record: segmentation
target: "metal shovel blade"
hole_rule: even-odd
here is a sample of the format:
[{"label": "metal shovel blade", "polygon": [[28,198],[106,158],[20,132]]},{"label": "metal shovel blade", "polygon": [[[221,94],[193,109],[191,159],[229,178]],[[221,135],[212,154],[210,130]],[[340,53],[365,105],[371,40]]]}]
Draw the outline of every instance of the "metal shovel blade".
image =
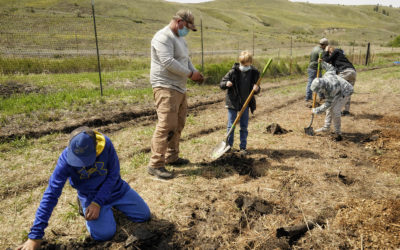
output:
[{"label": "metal shovel blade", "polygon": [[226,141],[223,141],[215,147],[212,152],[211,155],[212,160],[215,160],[219,158],[224,154],[231,148],[229,144],[226,143]]},{"label": "metal shovel blade", "polygon": [[304,128],[306,134],[312,136],[314,136],[314,131],[312,127],[311,126],[309,127]]}]

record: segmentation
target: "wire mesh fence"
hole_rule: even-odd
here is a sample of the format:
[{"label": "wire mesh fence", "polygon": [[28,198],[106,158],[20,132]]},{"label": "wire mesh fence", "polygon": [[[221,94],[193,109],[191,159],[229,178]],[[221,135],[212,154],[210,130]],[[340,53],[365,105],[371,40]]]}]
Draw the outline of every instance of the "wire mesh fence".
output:
[{"label": "wire mesh fence", "polygon": [[[33,15],[14,14],[1,16],[0,23],[0,73],[9,75],[16,74],[65,73],[97,72],[99,70],[96,57],[96,44],[93,21],[93,16],[89,12],[54,13],[44,13],[38,12]],[[126,71],[139,70],[148,70],[150,63],[150,43],[152,34],[148,34],[148,31],[167,24],[156,23],[151,26],[133,18],[116,16],[110,17],[96,14],[96,22],[101,69],[104,74],[104,82],[109,83],[115,81],[129,81],[130,74]],[[217,63],[221,61],[235,61],[241,50],[248,50],[254,53],[256,59],[271,57],[279,60],[283,60],[289,70],[289,74],[293,73],[291,64],[303,62],[302,68],[307,64],[308,56],[314,44],[299,42],[290,37],[279,47],[270,47],[264,38],[250,30],[245,34],[238,37],[238,32],[232,29],[223,34],[210,36],[211,30],[206,28],[187,39],[193,63],[199,65],[203,62],[207,64]],[[346,46],[336,46],[343,48],[349,59],[358,64],[365,62],[366,46],[348,45]],[[371,51],[370,62],[373,62],[376,51],[372,47]],[[204,47],[200,46],[200,38],[204,33]],[[216,40],[221,42],[219,46],[214,46]],[[149,28],[142,28],[146,24]],[[37,11],[33,9],[29,11]]]}]

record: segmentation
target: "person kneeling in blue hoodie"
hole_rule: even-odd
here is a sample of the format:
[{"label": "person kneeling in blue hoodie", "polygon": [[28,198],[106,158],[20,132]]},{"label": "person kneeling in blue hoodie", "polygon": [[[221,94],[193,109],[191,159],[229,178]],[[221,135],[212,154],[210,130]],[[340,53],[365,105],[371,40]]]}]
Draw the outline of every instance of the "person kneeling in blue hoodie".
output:
[{"label": "person kneeling in blue hoodie", "polygon": [[17,249],[39,249],[44,233],[53,210],[56,205],[61,194],[65,183],[68,178],[72,187],[77,190],[79,201],[82,206],[87,228],[92,238],[98,241],[106,241],[111,239],[114,235],[116,231],[116,223],[113,214],[112,208],[116,208],[126,215],[132,222],[144,222],[150,219],[150,212],[149,208],[145,202],[120,176],[120,166],[118,156],[110,139],[104,135],[87,127],[80,127],[72,132],[68,146],[64,149],[59,158],[56,166],[49,180],[48,186],[44,193],[43,197],[37,210],[33,225],[28,236],[28,240]]}]

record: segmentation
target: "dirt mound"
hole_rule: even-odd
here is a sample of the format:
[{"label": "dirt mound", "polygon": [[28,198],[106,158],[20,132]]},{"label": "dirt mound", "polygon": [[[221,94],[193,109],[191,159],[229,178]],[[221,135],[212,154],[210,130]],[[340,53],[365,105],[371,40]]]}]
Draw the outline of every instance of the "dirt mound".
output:
[{"label": "dirt mound", "polygon": [[327,181],[335,182],[339,182],[344,184],[346,185],[350,185],[354,184],[355,180],[352,178],[344,175],[339,172],[340,173],[325,173],[325,177]]},{"label": "dirt mound", "polygon": [[235,199],[235,203],[238,209],[242,210],[242,216],[240,217],[239,224],[241,228],[248,226],[252,227],[253,221],[258,219],[261,216],[265,214],[269,214],[273,212],[274,206],[273,204],[266,201],[262,199],[251,197],[249,194],[245,193],[240,195]]},{"label": "dirt mound", "polygon": [[[205,199],[200,203],[188,204],[191,207],[188,214],[188,218],[186,228],[178,232],[173,239],[175,248],[182,249],[197,249],[200,245],[202,249],[216,249],[220,248],[224,241],[228,239],[233,241],[234,237],[233,233],[235,226],[235,221],[229,219],[231,215],[225,210],[220,210],[218,204],[220,200],[213,195],[206,195]],[[225,225],[222,227],[218,225]]]},{"label": "dirt mound", "polygon": [[355,143],[364,144],[373,141],[377,141],[381,136],[381,131],[379,130],[374,130],[369,133],[343,133],[344,138],[348,141],[350,141]]},{"label": "dirt mound", "polygon": [[289,131],[281,127],[279,124],[275,123],[272,123],[266,127],[266,133],[270,133],[274,135],[279,134],[285,134],[291,131],[289,129]]},{"label": "dirt mound", "polygon": [[[265,157],[263,157],[256,159],[251,158],[246,156],[242,156],[239,152],[235,152],[231,153],[227,153],[221,158],[217,160],[210,163],[202,163],[201,166],[210,166],[214,168],[216,167],[220,168],[223,172],[227,173],[231,173],[232,170],[236,172],[240,175],[247,175],[253,178],[264,176],[266,168],[268,165],[267,161]],[[224,177],[222,176],[215,176],[218,177]]]}]

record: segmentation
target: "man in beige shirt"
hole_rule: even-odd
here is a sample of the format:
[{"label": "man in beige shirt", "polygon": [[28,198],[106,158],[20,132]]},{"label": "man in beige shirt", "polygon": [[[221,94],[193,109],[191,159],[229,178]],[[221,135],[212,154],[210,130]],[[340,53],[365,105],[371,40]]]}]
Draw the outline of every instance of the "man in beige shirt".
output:
[{"label": "man in beige shirt", "polygon": [[179,10],[167,26],[157,32],[151,42],[151,60],[150,81],[152,85],[154,98],[158,117],[158,122],[151,143],[151,156],[148,168],[148,173],[163,179],[168,179],[173,177],[172,173],[165,169],[165,164],[176,165],[180,165],[189,163],[188,159],[179,158],[179,140],[186,121],[187,107],[186,83],[188,78],[194,81],[202,82],[203,76],[195,68],[190,60],[186,41],[183,37],[189,33],[189,30],[196,31],[193,14],[188,10]]}]

